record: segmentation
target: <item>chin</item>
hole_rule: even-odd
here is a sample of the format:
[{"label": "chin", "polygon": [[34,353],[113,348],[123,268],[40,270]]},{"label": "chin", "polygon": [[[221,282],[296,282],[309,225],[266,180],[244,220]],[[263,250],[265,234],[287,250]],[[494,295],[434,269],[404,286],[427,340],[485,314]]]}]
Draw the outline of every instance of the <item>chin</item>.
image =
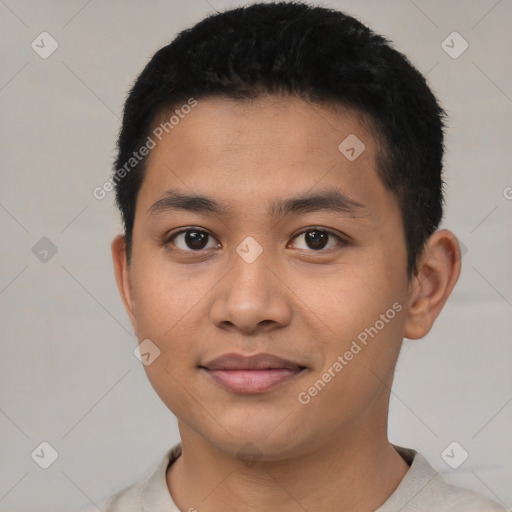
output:
[{"label": "chin", "polygon": [[304,451],[304,447],[308,444],[308,432],[298,426],[287,424],[281,417],[276,421],[256,421],[254,417],[251,422],[242,421],[227,423],[221,423],[222,427],[216,424],[211,432],[200,431],[203,438],[213,446],[222,451],[238,458],[247,456],[264,460],[281,460],[294,455],[298,455]]}]

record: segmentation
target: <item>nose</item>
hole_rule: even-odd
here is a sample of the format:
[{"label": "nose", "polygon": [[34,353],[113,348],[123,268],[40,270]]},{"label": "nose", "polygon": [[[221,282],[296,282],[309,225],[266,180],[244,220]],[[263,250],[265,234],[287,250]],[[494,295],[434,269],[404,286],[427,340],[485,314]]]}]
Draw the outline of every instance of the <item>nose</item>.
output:
[{"label": "nose", "polygon": [[216,293],[210,311],[210,319],[215,326],[226,330],[238,331],[247,334],[265,334],[277,328],[286,326],[290,323],[292,316],[292,309],[290,300],[286,293],[288,289],[280,278],[277,269],[272,270],[272,265],[266,256],[265,251],[254,261],[249,263],[236,254],[232,259],[231,270],[216,288]]}]

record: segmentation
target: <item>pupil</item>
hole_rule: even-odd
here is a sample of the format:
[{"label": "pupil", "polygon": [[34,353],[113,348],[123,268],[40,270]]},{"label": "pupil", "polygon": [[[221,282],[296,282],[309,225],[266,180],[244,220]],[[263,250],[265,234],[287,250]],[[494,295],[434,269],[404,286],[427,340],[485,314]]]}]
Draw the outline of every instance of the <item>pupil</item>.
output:
[{"label": "pupil", "polygon": [[306,242],[310,248],[315,249],[322,249],[326,245],[328,238],[327,233],[315,230],[314,231],[310,231],[306,233]]},{"label": "pupil", "polygon": [[207,242],[207,234],[205,233],[193,231],[188,231],[185,236],[185,240],[187,245],[192,249],[203,249]]}]

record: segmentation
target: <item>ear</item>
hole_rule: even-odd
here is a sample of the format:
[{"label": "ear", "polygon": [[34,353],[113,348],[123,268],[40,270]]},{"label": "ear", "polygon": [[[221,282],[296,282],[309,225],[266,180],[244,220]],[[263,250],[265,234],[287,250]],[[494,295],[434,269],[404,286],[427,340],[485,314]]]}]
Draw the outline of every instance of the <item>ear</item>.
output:
[{"label": "ear", "polygon": [[417,273],[411,280],[409,287],[408,309],[404,332],[405,337],[411,339],[418,339],[424,337],[431,329],[435,320],[444,306],[459,277],[461,266],[461,252],[457,238],[451,231],[443,229],[434,233],[428,240],[418,262]]},{"label": "ear", "polygon": [[130,270],[127,259],[126,242],[124,235],[118,235],[112,241],[111,246],[114,268],[115,276],[118,288],[126,310],[135,333],[137,333],[137,327],[136,318],[134,312],[134,302],[132,292],[129,272]]}]

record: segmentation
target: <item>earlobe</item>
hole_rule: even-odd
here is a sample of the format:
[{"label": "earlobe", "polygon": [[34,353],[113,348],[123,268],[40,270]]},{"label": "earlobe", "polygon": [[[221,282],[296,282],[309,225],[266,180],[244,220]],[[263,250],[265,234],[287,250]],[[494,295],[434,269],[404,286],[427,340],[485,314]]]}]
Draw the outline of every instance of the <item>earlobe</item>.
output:
[{"label": "earlobe", "polygon": [[461,265],[461,257],[460,248],[456,237],[451,231],[443,229],[434,233],[428,240],[418,263],[418,272],[411,280],[409,291],[409,301],[404,333],[405,338],[418,339],[424,337],[431,329],[435,320],[443,308],[459,277]]},{"label": "earlobe", "polygon": [[127,257],[125,236],[119,235],[112,240],[111,247],[115,276],[118,288],[125,307],[135,332],[137,332],[136,319],[134,312],[134,303],[131,286]]}]

